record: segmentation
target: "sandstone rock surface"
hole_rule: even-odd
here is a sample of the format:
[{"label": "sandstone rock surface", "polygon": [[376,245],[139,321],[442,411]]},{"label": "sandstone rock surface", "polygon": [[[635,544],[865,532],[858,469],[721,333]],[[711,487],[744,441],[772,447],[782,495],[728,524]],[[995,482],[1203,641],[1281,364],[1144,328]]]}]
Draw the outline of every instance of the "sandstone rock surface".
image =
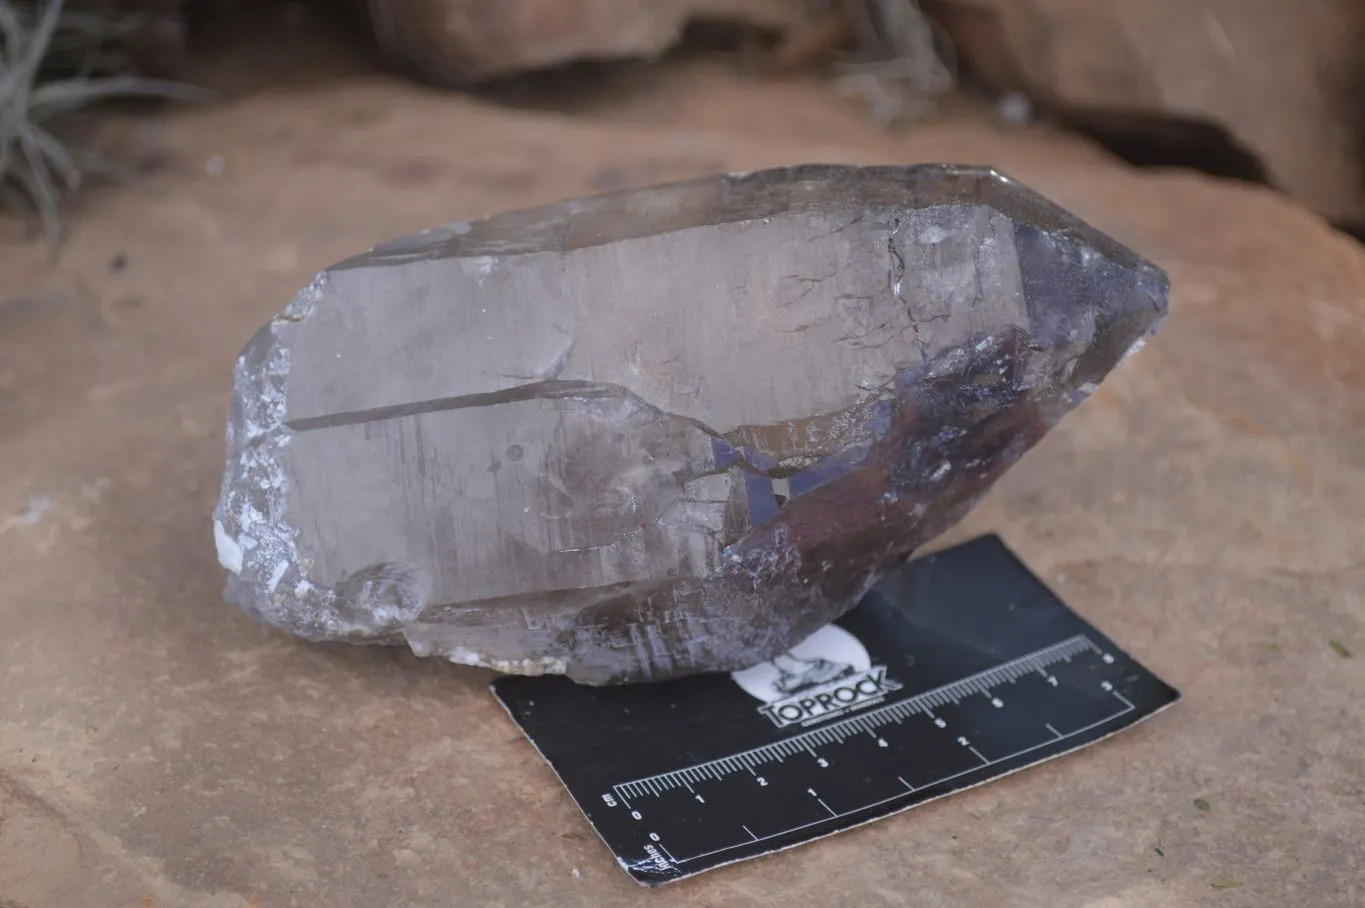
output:
[{"label": "sandstone rock surface", "polygon": [[674,44],[690,21],[722,19],[780,31],[810,22],[806,5],[798,0],[515,0],[490,3],[479,0],[354,0],[366,4],[380,46],[389,58],[414,68],[431,81],[444,84],[466,84],[577,61],[657,56]]},{"label": "sandstone rock surface", "polygon": [[926,6],[947,29],[961,60],[998,89],[1023,90],[1044,104],[1063,111],[1109,135],[1155,143],[1182,141],[1192,123],[1223,128],[1234,143],[1260,160],[1271,183],[1331,220],[1359,225],[1365,221],[1365,112],[1359,96],[1365,73],[1359,50],[1365,38],[1365,6],[1353,0],[1317,0],[1289,3],[1272,0],[1084,0],[935,0]]},{"label": "sandstone rock surface", "polygon": [[239,359],[216,534],[231,598],[255,617],[312,639],[407,644],[417,653],[519,673],[561,672],[588,683],[637,681],[745,667],[783,650],[852,607],[885,572],[958,521],[993,482],[1157,327],[1167,309],[1164,273],[1015,181],[990,169],[937,166],[863,168],[813,165],[713,177],[569,201],[404,237],[330,268],[249,343]]}]

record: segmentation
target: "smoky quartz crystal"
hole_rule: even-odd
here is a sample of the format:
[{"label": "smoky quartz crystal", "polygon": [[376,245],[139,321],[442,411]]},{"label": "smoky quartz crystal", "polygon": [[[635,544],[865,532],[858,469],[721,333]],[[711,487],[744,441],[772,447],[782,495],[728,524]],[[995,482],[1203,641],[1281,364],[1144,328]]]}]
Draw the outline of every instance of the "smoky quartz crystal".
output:
[{"label": "smoky quartz crystal", "polygon": [[852,607],[883,575],[959,520],[1005,471],[1154,332],[1167,313],[1167,276],[1156,266],[995,169],[944,165],[873,167],[810,165],[699,179],[572,200],[401,237],[327,269],[249,341],[236,364],[226,469],[213,526],[230,599],[256,619],[310,639],[408,645],[414,652],[515,673],[562,673],[589,685],[634,682],[744,668],[781,652]]}]

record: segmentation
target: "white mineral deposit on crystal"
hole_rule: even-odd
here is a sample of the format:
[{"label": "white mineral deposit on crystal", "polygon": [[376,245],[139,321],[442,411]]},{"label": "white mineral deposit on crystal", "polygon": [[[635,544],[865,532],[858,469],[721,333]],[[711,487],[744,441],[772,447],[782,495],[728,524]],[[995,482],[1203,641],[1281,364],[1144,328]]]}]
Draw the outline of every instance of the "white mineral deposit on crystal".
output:
[{"label": "white mineral deposit on crystal", "polygon": [[228,535],[220,520],[214,519],[213,524],[219,564],[235,575],[241,573],[244,554],[242,548],[235,539]]},{"label": "white mineral deposit on crystal", "polygon": [[273,593],[277,590],[278,586],[289,566],[286,561],[280,561],[274,567],[271,572],[268,582],[268,588],[269,592]]}]

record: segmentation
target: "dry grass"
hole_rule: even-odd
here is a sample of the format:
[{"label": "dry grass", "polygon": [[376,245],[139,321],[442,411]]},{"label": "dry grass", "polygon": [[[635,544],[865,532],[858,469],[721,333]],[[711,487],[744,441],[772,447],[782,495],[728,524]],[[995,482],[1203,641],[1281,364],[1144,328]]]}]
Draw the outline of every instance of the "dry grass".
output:
[{"label": "dry grass", "polygon": [[839,65],[836,83],[842,91],[862,97],[869,106],[872,116],[883,125],[920,121],[935,112],[938,98],[952,89],[957,81],[951,44],[914,0],[843,0],[843,8],[853,23],[859,59]]},{"label": "dry grass", "polygon": [[65,10],[63,0],[50,0],[37,6],[0,0],[0,205],[28,221],[33,235],[43,234],[54,249],[60,245],[62,234],[60,211],[65,198],[80,187],[86,174],[124,177],[121,167],[92,149],[66,144],[54,131],[59,118],[95,104],[121,98],[205,99],[205,93],[188,85],[128,74],[116,41],[133,24],[133,20]]}]

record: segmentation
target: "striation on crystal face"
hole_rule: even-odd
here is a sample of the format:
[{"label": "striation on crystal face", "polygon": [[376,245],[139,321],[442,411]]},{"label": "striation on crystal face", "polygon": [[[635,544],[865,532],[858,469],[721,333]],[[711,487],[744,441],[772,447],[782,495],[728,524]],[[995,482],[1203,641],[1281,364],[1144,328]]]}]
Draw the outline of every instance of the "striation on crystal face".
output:
[{"label": "striation on crystal face", "polygon": [[990,169],[941,165],[868,168],[810,165],[700,179],[568,201],[403,237],[329,268],[248,342],[236,365],[227,464],[213,526],[230,599],[255,618],[310,639],[408,645],[414,652],[515,673],[563,673],[585,684],[634,682],[746,667],[777,654],[852,607],[883,575],[960,519],[998,478],[1159,326],[1167,310],[1165,273],[1012,179]]}]

